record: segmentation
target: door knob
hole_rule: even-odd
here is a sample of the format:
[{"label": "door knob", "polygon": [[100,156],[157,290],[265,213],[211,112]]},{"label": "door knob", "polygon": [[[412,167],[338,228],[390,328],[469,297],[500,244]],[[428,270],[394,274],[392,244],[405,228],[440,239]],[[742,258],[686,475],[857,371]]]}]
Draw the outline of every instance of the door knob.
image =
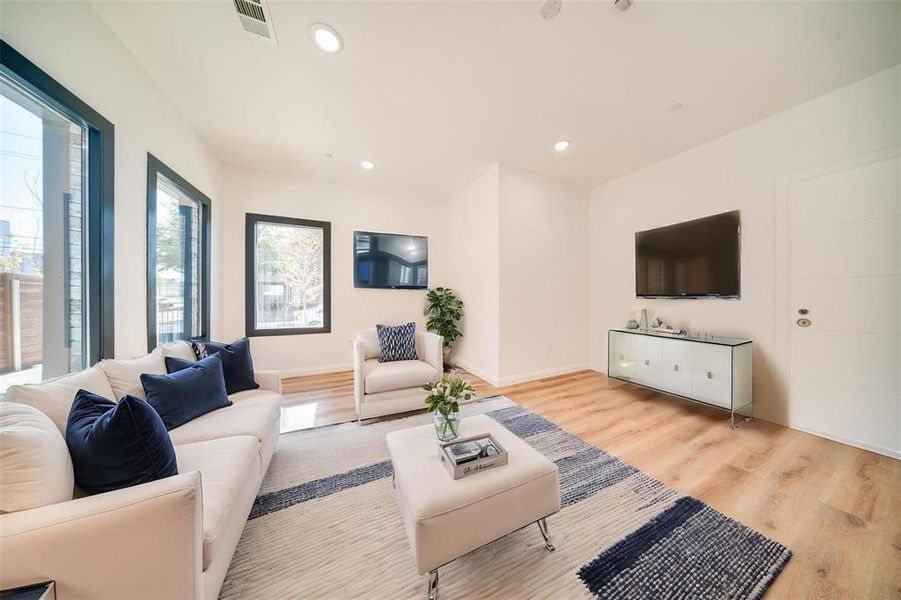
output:
[{"label": "door knob", "polygon": [[812,323],[810,319],[805,318],[801,318],[796,321],[796,322],[798,326],[803,327],[809,327]]}]

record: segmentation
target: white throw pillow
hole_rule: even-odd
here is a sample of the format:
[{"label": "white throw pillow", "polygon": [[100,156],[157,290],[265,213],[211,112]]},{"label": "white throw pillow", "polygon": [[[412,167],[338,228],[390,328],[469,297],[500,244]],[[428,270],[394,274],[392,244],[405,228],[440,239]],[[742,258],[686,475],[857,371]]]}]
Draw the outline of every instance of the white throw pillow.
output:
[{"label": "white throw pillow", "polygon": [[0,513],[15,512],[71,500],[74,492],[74,471],[66,443],[53,421],[46,415],[33,406],[5,401],[0,403]]},{"label": "white throw pillow", "polygon": [[104,372],[115,395],[114,400],[118,401],[127,393],[142,399],[146,399],[144,390],[140,380],[141,374],[167,374],[164,357],[162,350],[158,348],[149,354],[138,358],[128,360],[122,359],[107,359],[100,362],[99,366]]},{"label": "white throw pillow", "polygon": [[54,422],[64,437],[69,413],[76,394],[79,389],[84,389],[115,401],[118,399],[111,387],[106,375],[97,365],[89,369],[36,384],[14,385],[9,388],[3,400],[33,406],[46,415]]},{"label": "white throw pillow", "polygon": [[160,347],[165,357],[172,357],[196,362],[197,359],[193,349],[190,343],[182,340],[178,340],[164,345]]}]

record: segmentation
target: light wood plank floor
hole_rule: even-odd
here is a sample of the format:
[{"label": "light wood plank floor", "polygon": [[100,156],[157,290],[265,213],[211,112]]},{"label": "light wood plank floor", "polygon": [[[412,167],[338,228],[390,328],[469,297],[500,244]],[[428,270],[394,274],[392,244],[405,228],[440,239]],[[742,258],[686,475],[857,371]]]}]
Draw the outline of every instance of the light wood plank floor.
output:
[{"label": "light wood plank floor", "polygon": [[[587,371],[498,389],[468,374],[480,396],[502,394],[684,493],[691,495],[793,549],[794,556],[766,598],[901,598],[901,461],[755,419],[733,432],[725,412],[610,380],[600,373]],[[295,404],[317,403],[316,425],[354,419],[352,372],[285,379],[283,386]]]}]

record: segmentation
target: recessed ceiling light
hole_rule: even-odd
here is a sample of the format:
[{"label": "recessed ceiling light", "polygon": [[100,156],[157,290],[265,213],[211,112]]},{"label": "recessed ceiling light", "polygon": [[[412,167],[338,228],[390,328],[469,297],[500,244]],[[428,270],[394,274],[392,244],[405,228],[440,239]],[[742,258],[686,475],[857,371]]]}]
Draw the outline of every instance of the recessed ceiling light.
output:
[{"label": "recessed ceiling light", "polygon": [[314,44],[322,51],[328,53],[335,53],[341,50],[343,46],[341,38],[335,29],[328,25],[324,24],[316,24],[311,27],[311,34]]},{"label": "recessed ceiling light", "polygon": [[682,109],[684,105],[682,102],[676,102],[669,106],[669,111],[672,112],[676,112]]},{"label": "recessed ceiling light", "polygon": [[556,152],[562,152],[568,150],[572,145],[571,141],[567,140],[561,140],[556,142],[553,147]]},{"label": "recessed ceiling light", "polygon": [[367,170],[371,170],[375,168],[375,163],[372,161],[368,160],[364,160],[360,162],[360,166],[364,169]]}]

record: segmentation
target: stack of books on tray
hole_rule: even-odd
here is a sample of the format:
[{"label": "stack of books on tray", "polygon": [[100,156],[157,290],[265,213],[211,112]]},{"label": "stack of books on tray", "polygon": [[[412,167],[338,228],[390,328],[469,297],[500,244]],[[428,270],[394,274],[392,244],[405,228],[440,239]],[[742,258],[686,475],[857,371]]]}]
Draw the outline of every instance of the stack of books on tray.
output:
[{"label": "stack of books on tray", "polygon": [[455,440],[441,444],[439,456],[453,479],[460,479],[479,472],[507,464],[508,460],[508,454],[498,442],[489,434],[482,434]]}]

